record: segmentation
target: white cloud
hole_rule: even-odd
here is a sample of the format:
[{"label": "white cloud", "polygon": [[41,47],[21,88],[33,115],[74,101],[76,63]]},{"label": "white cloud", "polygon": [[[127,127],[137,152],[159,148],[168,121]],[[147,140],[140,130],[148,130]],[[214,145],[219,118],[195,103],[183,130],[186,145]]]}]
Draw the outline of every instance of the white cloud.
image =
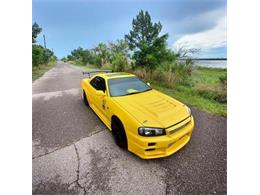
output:
[{"label": "white cloud", "polygon": [[204,50],[205,49],[211,49],[226,46],[226,15],[223,17],[219,18],[215,26],[212,28],[208,30],[196,33],[191,34],[187,34],[181,37],[173,44],[173,48],[175,49],[179,49],[180,47],[189,48],[196,48]]}]

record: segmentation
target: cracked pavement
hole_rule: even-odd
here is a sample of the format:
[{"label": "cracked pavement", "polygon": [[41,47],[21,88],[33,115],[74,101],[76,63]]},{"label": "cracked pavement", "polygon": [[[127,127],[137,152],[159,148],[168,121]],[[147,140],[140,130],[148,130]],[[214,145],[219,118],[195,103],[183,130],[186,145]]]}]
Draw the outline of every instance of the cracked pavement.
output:
[{"label": "cracked pavement", "polygon": [[226,194],[226,118],[212,115],[192,108],[195,121],[195,129],[191,140],[182,150],[167,158],[151,160],[143,160],[131,153],[120,149],[115,144],[110,133],[91,109],[85,107],[81,99],[80,82],[82,78],[81,71],[59,61],[56,66],[39,79],[33,83],[32,98],[33,111],[32,152],[32,186],[33,194]]}]

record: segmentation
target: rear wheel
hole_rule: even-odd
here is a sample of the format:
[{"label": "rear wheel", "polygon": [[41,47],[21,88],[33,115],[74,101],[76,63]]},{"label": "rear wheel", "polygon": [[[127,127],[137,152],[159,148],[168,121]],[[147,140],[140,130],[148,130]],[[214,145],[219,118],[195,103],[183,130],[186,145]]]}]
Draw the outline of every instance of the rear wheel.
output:
[{"label": "rear wheel", "polygon": [[88,102],[86,94],[84,90],[82,90],[82,98],[86,106],[89,106],[89,102]]},{"label": "rear wheel", "polygon": [[124,128],[122,124],[119,120],[113,120],[112,123],[112,132],[115,142],[120,148],[127,149],[127,139],[126,134]]}]

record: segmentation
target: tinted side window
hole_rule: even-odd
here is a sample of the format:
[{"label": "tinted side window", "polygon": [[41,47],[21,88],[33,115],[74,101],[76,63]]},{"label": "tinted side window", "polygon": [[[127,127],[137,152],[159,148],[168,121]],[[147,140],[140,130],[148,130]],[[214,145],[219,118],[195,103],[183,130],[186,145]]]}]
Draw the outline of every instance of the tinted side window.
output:
[{"label": "tinted side window", "polygon": [[106,88],[105,84],[105,80],[102,78],[98,76],[97,76],[91,80],[90,83],[96,90],[101,90],[105,92]]},{"label": "tinted side window", "polygon": [[100,77],[100,84],[99,82],[100,86],[100,90],[103,90],[105,93],[106,89],[105,80],[104,79]]},{"label": "tinted side window", "polygon": [[93,78],[90,82],[90,83],[92,86],[93,87],[96,89],[97,89],[96,81],[97,83],[96,79],[97,81],[97,77]]}]

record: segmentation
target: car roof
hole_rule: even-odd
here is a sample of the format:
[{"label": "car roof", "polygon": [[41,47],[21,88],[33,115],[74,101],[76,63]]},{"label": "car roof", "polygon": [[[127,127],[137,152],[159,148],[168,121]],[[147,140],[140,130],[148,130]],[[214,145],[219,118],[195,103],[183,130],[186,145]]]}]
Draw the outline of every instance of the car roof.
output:
[{"label": "car roof", "polygon": [[135,75],[133,74],[128,73],[124,72],[113,72],[109,73],[100,73],[95,75],[95,76],[99,76],[104,78],[107,79],[118,78],[131,77],[135,77]]}]

